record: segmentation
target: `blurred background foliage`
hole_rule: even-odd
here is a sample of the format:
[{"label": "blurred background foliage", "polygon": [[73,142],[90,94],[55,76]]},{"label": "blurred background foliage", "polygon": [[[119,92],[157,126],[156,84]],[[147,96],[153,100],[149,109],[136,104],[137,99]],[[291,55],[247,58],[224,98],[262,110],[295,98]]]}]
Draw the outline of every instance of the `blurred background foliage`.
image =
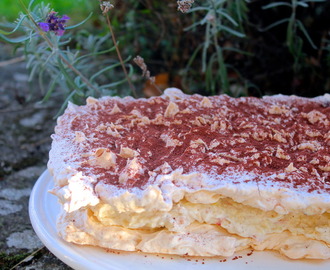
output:
[{"label": "blurred background foliage", "polygon": [[[109,14],[123,58],[128,60],[133,67],[130,75],[140,95],[157,94],[152,85],[141,77],[141,71],[130,60],[138,55],[142,56],[157,84],[161,89],[174,86],[182,89],[188,93],[198,93],[208,95],[224,93],[234,96],[243,96],[247,95],[258,96],[281,93],[311,97],[330,92],[330,18],[330,1],[313,0],[299,0],[279,1],[257,0],[244,1],[238,0],[200,0],[195,2],[189,12],[183,13],[178,11],[177,1],[139,0],[120,1],[111,1],[114,7]],[[99,9],[99,1],[85,0],[67,1],[61,0],[43,1],[51,4],[52,8],[62,14],[66,14],[72,18],[69,24],[76,24],[93,12],[92,16],[83,26],[70,30],[72,37],[67,45],[86,54],[94,50],[103,50],[112,46],[105,20]],[[13,0],[0,0],[0,15],[2,26],[18,17],[21,7]],[[113,83],[118,87],[128,88],[125,84],[118,85],[110,81],[116,79],[116,73],[112,73],[110,77],[103,79],[109,84]],[[112,64],[111,59],[117,59],[114,50],[110,50],[105,55]],[[94,47],[97,41],[105,37],[108,41],[98,47]],[[128,94],[120,89],[107,94]],[[93,68],[97,67],[99,60],[95,58]],[[85,63],[80,67],[88,69],[89,65]]]}]

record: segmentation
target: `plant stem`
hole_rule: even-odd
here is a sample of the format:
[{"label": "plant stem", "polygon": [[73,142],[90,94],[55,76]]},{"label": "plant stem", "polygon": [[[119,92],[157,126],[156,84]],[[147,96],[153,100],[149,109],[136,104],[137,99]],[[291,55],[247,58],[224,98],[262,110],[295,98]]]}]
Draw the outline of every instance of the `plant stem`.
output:
[{"label": "plant stem", "polygon": [[132,83],[128,75],[126,68],[122,59],[120,51],[117,43],[113,29],[111,23],[110,19],[108,14],[106,14],[106,18],[108,27],[110,31],[113,42],[116,49],[117,54],[122,67],[124,73],[130,88],[132,92],[134,97],[137,98],[137,96],[135,88]]},{"label": "plant stem", "polygon": [[227,69],[224,60],[222,49],[218,42],[218,24],[220,21],[220,17],[218,20],[217,15],[217,8],[215,3],[214,0],[211,1],[214,15],[213,28],[214,33],[213,34],[213,40],[216,51],[220,74],[221,81],[221,85],[222,87],[225,92],[229,91],[229,86]]}]

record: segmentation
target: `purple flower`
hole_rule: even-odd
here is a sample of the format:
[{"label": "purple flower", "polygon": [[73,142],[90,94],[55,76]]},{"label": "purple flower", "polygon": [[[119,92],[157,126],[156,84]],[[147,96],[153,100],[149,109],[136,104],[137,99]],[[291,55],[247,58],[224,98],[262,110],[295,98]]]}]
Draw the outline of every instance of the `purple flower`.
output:
[{"label": "purple flower", "polygon": [[66,16],[68,15],[63,15],[62,18],[62,20],[66,20],[64,21],[70,20],[70,17]]},{"label": "purple flower", "polygon": [[42,31],[47,32],[49,31],[49,27],[48,23],[41,22],[39,23],[39,27],[40,27]]},{"label": "purple flower", "polygon": [[45,22],[40,22],[39,25],[40,29],[45,32],[51,31],[55,33],[56,35],[61,36],[64,34],[65,30],[65,23],[71,18],[66,15],[61,16],[63,17],[58,17],[57,14],[58,13],[53,11],[49,13],[47,18]]}]

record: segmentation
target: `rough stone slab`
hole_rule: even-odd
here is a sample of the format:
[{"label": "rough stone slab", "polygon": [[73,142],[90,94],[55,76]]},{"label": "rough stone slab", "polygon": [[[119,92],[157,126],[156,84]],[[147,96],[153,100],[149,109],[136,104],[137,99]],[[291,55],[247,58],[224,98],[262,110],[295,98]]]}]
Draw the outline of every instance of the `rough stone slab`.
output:
[{"label": "rough stone slab", "polygon": [[[35,100],[28,101],[31,94],[38,99],[37,90],[29,89],[24,62],[6,67],[0,67],[0,187],[0,269],[9,269],[25,258],[27,259],[14,269],[43,269],[66,270],[71,269],[46,249],[35,233],[30,222],[28,211],[28,204],[30,193],[37,179],[46,168],[51,141],[50,136],[53,132],[55,121],[53,117],[57,112],[61,103],[55,101],[46,105],[40,104],[36,105]],[[38,251],[33,256],[28,254]]]}]

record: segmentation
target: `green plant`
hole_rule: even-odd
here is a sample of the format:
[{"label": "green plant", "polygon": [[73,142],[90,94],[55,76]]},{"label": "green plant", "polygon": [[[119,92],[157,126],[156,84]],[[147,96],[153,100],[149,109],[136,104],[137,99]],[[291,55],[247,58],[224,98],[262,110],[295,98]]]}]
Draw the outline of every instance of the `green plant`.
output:
[{"label": "green plant", "polygon": [[[51,10],[49,5],[42,3],[34,5],[35,0],[31,0],[28,6],[25,6],[23,1],[19,0],[25,12],[20,15],[13,30],[9,31],[5,31],[1,30],[0,36],[8,42],[21,44],[30,74],[29,81],[37,79],[41,90],[44,95],[42,101],[47,101],[53,93],[60,94],[64,97],[64,101],[58,115],[63,111],[69,101],[79,104],[83,102],[88,96],[100,97],[106,95],[119,95],[120,93],[117,87],[125,82],[129,81],[129,76],[124,65],[129,59],[123,60],[120,55],[117,45],[115,41],[113,31],[111,34],[114,42],[109,49],[104,49],[106,42],[109,46],[109,35],[103,36],[95,36],[85,31],[81,32],[74,36],[69,33],[63,35],[64,30],[57,30],[57,24],[62,27],[61,23],[63,19],[59,17]],[[84,51],[70,48],[69,44],[76,44],[84,38],[84,35],[88,41],[86,46],[83,46]],[[117,51],[120,62],[103,56],[103,55],[112,51]],[[83,21],[76,25],[65,27],[66,30],[71,30],[83,24],[91,15]],[[48,21],[56,21],[54,29],[48,28],[48,24],[44,20],[48,17]],[[122,77],[116,68],[121,66],[125,71],[127,76]],[[10,38],[7,37],[18,32],[22,32],[21,36]],[[112,78],[114,77],[118,78],[115,82]],[[128,95],[127,91],[124,95]]]},{"label": "green plant", "polygon": [[[330,68],[326,61],[328,44],[321,40],[328,40],[330,27],[327,17],[330,1],[312,0],[254,1],[226,0],[134,1],[95,1],[93,7],[99,3],[103,9],[104,16],[93,17],[92,25],[96,26],[91,30],[68,27],[64,37],[52,36],[51,42],[58,45],[53,48],[49,47],[43,35],[34,35],[40,30],[35,25],[25,26],[31,19],[26,11],[15,24],[0,33],[3,39],[25,44],[26,59],[31,72],[31,80],[38,79],[46,99],[53,95],[60,95],[76,103],[81,103],[87,95],[100,96],[118,94],[123,95],[134,94],[134,88],[141,96],[144,80],[136,72],[136,67],[130,66],[131,56],[141,55],[144,65],[149,64],[147,69],[156,79],[159,74],[167,73],[169,80],[163,85],[168,86],[175,85],[190,93],[211,94],[225,93],[233,96],[252,95],[259,96],[276,93],[305,95],[309,96],[321,94],[329,90],[328,76]],[[47,14],[37,16],[37,5],[30,4],[28,9],[37,24],[46,18]],[[20,37],[15,34],[22,30],[25,34]],[[103,25],[107,25],[110,31],[105,31]],[[147,80],[154,77],[146,76]],[[63,59],[59,62],[58,57]]]},{"label": "green plant", "polygon": [[290,52],[294,58],[294,62],[293,67],[295,72],[298,71],[300,64],[302,60],[305,56],[303,52],[303,38],[301,37],[301,33],[309,43],[312,48],[316,50],[317,48],[301,20],[297,18],[297,8],[308,8],[311,3],[323,2],[326,0],[292,0],[289,2],[276,2],[263,6],[264,10],[272,8],[286,7],[291,9],[291,14],[289,18],[285,18],[273,23],[263,30],[268,30],[281,24],[287,24],[286,37],[286,44]]},{"label": "green plant", "polygon": [[[201,56],[202,72],[205,76],[205,87],[207,92],[213,94],[219,93],[218,92],[219,87],[223,93],[231,94],[230,83],[228,73],[228,69],[235,69],[225,61],[225,54],[229,51],[235,51],[239,53],[246,53],[239,49],[231,46],[226,46],[220,41],[232,39],[232,40],[245,38],[244,27],[243,25],[246,18],[247,7],[245,1],[209,0],[184,12],[196,14],[196,21],[190,26],[185,29],[187,31],[198,31],[198,27],[203,27],[205,34],[203,41],[195,50],[189,60],[186,70],[188,72],[197,56],[200,52]],[[239,96],[245,93],[237,93]]]}]

